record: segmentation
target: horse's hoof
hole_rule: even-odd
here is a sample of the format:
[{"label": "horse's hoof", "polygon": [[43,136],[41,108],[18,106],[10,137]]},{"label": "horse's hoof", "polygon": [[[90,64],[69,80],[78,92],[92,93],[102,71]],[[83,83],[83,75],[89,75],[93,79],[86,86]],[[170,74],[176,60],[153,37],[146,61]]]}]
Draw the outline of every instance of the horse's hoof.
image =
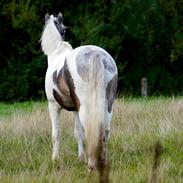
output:
[{"label": "horse's hoof", "polygon": [[59,160],[59,155],[57,155],[53,154],[52,157],[52,161],[54,162]]},{"label": "horse's hoof", "polygon": [[88,172],[90,173],[98,169],[96,168],[98,167],[93,166],[88,166]]},{"label": "horse's hoof", "polygon": [[90,161],[89,159],[88,164],[88,169],[91,171],[97,170],[97,166],[95,161]]}]

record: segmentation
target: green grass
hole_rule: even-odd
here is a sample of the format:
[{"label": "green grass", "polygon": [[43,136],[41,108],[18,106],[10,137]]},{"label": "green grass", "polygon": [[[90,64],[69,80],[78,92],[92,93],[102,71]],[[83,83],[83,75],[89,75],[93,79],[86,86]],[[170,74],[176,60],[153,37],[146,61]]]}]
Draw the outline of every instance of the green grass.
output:
[{"label": "green grass", "polygon": [[[163,148],[163,152],[161,156],[160,163],[158,170],[158,182],[163,183],[170,183],[172,182],[181,183],[183,179],[183,168],[182,164],[183,156],[183,98],[163,98],[137,99],[130,98],[126,99],[119,99],[115,102],[111,130],[111,135],[109,143],[110,181],[116,183],[120,182],[129,183],[144,183],[149,182],[152,171],[155,144],[159,141]],[[61,116],[62,135],[61,146],[61,156],[59,162],[53,164],[51,161],[51,152],[52,148],[51,137],[51,125],[47,109],[47,104],[44,102],[26,102],[24,103],[6,104],[0,103],[0,182],[11,182],[15,183],[24,182],[74,182],[82,183],[86,182],[90,183],[97,182],[96,172],[92,173],[88,173],[87,167],[79,162],[77,158],[77,148],[73,133],[74,126],[72,113],[62,111]]]}]

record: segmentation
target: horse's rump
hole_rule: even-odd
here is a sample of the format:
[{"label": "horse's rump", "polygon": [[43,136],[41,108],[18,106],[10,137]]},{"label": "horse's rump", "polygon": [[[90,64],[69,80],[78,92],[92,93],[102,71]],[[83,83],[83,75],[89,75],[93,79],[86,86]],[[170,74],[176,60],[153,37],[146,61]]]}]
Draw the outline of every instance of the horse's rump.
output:
[{"label": "horse's rump", "polygon": [[[78,73],[84,81],[88,81],[89,77],[89,68],[91,72],[91,68],[92,64],[91,61],[95,60],[95,61],[99,62],[99,61],[103,63],[105,69],[111,73],[115,73],[117,71],[115,63],[111,56],[104,50],[101,48],[96,46],[90,45],[86,46],[83,46],[79,47],[72,51],[76,51],[75,62],[76,62],[77,70]],[[97,57],[99,58],[96,58]],[[107,77],[107,74],[106,75]],[[107,79],[106,80],[107,82]]]}]

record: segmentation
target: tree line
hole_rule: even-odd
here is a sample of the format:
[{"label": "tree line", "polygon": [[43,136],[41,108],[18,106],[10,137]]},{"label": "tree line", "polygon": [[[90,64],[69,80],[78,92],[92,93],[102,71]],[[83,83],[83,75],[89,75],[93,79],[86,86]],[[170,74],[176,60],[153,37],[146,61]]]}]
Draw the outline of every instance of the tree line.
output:
[{"label": "tree line", "polygon": [[65,25],[70,27],[66,36],[66,40],[70,42],[74,48],[81,45],[92,44],[100,46],[107,50],[113,57],[117,63],[119,75],[118,92],[124,95],[140,95],[140,81],[142,77],[147,77],[148,81],[148,93],[151,95],[181,95],[183,91],[183,1],[177,0],[90,0],[92,1],[84,0],[66,0],[55,0],[51,1],[47,0],[0,0],[0,45],[1,49],[0,54],[0,101],[19,101],[31,99],[41,99],[45,97],[44,90],[44,79],[47,66],[46,58],[41,51],[40,44],[40,39],[44,23],[44,17],[47,12],[54,13],[63,12]]}]

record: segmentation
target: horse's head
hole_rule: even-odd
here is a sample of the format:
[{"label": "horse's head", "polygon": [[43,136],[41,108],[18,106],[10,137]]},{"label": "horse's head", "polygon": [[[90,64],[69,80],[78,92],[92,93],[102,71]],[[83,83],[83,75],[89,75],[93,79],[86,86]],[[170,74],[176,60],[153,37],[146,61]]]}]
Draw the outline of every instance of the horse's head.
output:
[{"label": "horse's head", "polygon": [[72,50],[71,44],[70,46],[69,43],[65,42],[65,35],[67,27],[63,24],[63,17],[61,13],[57,14],[59,15],[52,15],[46,14],[45,17],[45,24],[41,38],[41,46],[44,53],[46,55],[52,54],[54,51],[61,52],[59,51],[64,51],[66,50],[62,48],[64,47],[67,50]]},{"label": "horse's head", "polygon": [[50,19],[51,17],[53,20],[54,24],[58,31],[63,41],[64,39],[65,41],[65,37],[66,29],[69,27],[66,27],[63,23],[63,18],[62,13],[60,13],[57,15],[49,15],[48,12],[45,16],[45,22],[48,22]]}]

